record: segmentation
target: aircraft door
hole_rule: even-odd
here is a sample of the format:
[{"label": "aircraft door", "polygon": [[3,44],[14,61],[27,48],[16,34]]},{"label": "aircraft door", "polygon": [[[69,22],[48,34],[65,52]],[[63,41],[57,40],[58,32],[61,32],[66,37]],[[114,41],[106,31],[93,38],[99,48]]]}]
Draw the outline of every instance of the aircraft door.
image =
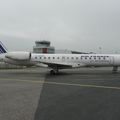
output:
[{"label": "aircraft door", "polygon": [[113,65],[114,63],[114,57],[112,56],[110,56],[110,65]]},{"label": "aircraft door", "polygon": [[65,56],[62,56],[62,62],[65,62]]}]

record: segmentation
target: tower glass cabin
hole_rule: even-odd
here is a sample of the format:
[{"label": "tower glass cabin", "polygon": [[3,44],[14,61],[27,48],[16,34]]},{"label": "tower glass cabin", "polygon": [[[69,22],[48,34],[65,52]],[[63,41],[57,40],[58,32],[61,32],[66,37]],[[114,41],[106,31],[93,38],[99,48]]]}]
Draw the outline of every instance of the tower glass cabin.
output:
[{"label": "tower glass cabin", "polygon": [[41,41],[35,41],[35,44],[37,45],[33,46],[33,53],[41,53],[48,54],[46,53],[53,54],[55,53],[55,48],[49,45],[51,44],[50,41],[43,40]]}]

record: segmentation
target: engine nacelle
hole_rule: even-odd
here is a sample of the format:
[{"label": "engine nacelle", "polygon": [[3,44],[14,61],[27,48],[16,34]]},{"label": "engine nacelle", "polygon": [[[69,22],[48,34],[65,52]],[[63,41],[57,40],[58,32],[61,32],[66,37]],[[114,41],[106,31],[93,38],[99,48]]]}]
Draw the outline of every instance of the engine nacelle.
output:
[{"label": "engine nacelle", "polygon": [[6,54],[5,57],[12,60],[25,61],[27,61],[31,59],[31,53],[29,52],[10,52]]}]

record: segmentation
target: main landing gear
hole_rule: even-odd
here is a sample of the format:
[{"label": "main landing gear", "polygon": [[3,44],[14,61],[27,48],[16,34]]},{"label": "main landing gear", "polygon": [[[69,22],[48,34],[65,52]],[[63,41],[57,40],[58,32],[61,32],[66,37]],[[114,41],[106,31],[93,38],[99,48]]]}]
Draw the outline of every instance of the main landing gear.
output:
[{"label": "main landing gear", "polygon": [[55,70],[54,69],[50,71],[51,76],[52,75],[55,75],[59,73],[59,72],[58,68],[57,70]]}]

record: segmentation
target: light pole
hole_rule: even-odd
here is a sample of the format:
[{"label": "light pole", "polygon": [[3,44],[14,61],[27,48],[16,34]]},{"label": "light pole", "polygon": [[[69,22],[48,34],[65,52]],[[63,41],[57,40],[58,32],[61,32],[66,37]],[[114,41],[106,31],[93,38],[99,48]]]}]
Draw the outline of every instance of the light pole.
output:
[{"label": "light pole", "polygon": [[101,55],[102,52],[102,47],[99,47],[99,51]]}]

